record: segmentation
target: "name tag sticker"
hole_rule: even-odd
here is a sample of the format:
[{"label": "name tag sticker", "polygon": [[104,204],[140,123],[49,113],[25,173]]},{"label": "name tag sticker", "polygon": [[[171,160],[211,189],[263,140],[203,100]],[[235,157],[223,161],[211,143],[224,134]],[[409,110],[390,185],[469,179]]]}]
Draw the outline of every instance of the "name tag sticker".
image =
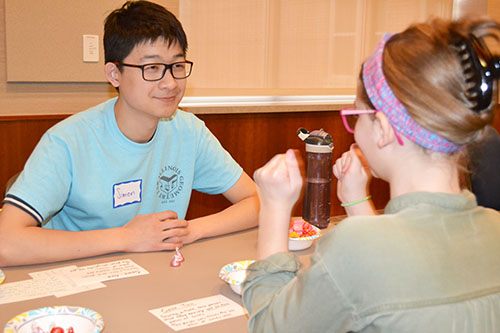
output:
[{"label": "name tag sticker", "polygon": [[113,185],[113,208],[115,208],[126,205],[134,203],[141,202],[142,198],[142,180],[135,180],[116,184]]}]

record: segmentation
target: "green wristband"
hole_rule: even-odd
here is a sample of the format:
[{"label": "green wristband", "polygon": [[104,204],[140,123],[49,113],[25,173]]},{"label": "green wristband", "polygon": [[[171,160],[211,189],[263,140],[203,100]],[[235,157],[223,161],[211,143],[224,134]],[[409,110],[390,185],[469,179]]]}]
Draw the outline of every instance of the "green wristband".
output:
[{"label": "green wristband", "polygon": [[361,203],[370,199],[371,199],[371,195],[370,195],[366,196],[366,197],[359,200],[347,203],[341,203],[342,208],[343,207],[347,207],[355,205]]}]

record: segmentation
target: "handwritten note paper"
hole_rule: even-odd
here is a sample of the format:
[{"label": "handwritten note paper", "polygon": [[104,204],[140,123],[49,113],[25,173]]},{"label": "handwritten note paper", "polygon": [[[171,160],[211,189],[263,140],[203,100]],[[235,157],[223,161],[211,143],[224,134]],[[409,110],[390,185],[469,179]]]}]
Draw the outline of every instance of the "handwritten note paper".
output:
[{"label": "handwritten note paper", "polygon": [[3,304],[21,301],[36,298],[44,297],[52,295],[54,291],[52,290],[58,289],[57,284],[51,283],[47,284],[48,281],[30,279],[16,282],[7,283],[0,285],[0,304]]},{"label": "handwritten note paper", "polygon": [[148,274],[150,273],[129,259],[79,267],[75,266],[66,266],[48,270],[30,273],[31,279],[15,282],[0,284],[0,304],[10,303],[54,295],[59,297],[90,290],[104,287],[106,286],[100,282],[115,279],[125,278],[140,275]]},{"label": "handwritten note paper", "polygon": [[126,278],[140,275],[149,274],[149,272],[129,259],[121,260],[93,265],[78,267],[67,272],[68,276],[79,285],[84,285],[116,279]]},{"label": "handwritten note paper", "polygon": [[105,287],[103,283],[99,282],[90,284],[83,285],[79,285],[69,277],[69,272],[77,269],[77,266],[66,266],[54,269],[47,270],[28,273],[32,278],[38,280],[47,280],[54,279],[59,282],[60,288],[57,290],[53,290],[52,294],[53,294],[57,297],[61,297],[82,292]]},{"label": "handwritten note paper", "polygon": [[222,295],[217,295],[204,298],[151,310],[150,312],[174,330],[177,331],[203,325],[222,320],[246,314],[246,312],[243,307]]}]

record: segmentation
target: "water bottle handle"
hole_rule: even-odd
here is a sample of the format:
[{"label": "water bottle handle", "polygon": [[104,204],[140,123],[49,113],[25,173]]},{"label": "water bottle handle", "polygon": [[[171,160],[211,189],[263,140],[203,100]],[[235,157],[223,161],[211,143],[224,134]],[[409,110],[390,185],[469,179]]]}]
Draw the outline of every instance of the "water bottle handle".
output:
[{"label": "water bottle handle", "polygon": [[309,131],[301,127],[302,128],[297,129],[297,134],[299,138],[303,141],[309,137],[310,133]]}]

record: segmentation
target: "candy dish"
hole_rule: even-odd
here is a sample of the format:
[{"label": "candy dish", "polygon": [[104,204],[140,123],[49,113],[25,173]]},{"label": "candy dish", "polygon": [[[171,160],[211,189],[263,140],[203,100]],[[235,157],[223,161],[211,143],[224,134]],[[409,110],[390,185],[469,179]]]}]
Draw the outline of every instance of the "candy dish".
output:
[{"label": "candy dish", "polygon": [[249,265],[256,261],[254,260],[244,260],[242,261],[237,261],[226,265],[221,269],[219,273],[219,277],[224,281],[229,284],[232,290],[237,294],[241,295],[242,289],[242,284],[246,277],[247,273],[247,269]]},{"label": "candy dish", "polygon": [[20,314],[10,320],[6,325],[4,329],[4,333],[28,333],[37,332],[50,333],[54,326],[62,328],[63,332],[67,332],[71,327],[77,333],[97,333],[101,332],[104,326],[104,322],[102,316],[98,313],[90,309],[76,306],[51,306],[28,311]]},{"label": "candy dish", "polygon": [[303,250],[308,248],[312,245],[313,241],[321,236],[321,230],[315,226],[301,219],[290,220],[289,239],[288,246],[290,251],[296,251]]},{"label": "candy dish", "polygon": [[1,285],[4,281],[5,279],[5,276],[2,270],[0,268],[0,283]]}]

